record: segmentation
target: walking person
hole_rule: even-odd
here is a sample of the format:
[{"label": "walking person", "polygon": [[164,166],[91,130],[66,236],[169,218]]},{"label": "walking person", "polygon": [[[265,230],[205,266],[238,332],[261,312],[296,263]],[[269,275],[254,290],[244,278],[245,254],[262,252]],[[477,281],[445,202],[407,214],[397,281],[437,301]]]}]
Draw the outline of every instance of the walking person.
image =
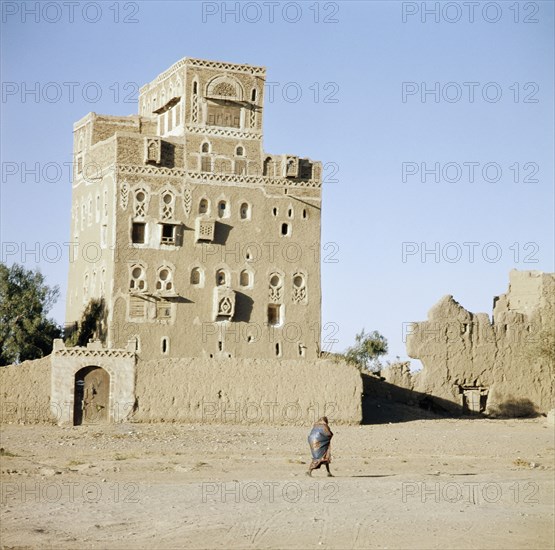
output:
[{"label": "walking person", "polygon": [[327,477],[333,477],[329,465],[331,461],[331,450],[330,446],[333,435],[329,427],[328,418],[324,416],[319,419],[314,425],[308,437],[308,442],[311,450],[312,460],[306,475],[311,476],[314,469],[319,469],[322,464],[324,464],[327,470]]}]

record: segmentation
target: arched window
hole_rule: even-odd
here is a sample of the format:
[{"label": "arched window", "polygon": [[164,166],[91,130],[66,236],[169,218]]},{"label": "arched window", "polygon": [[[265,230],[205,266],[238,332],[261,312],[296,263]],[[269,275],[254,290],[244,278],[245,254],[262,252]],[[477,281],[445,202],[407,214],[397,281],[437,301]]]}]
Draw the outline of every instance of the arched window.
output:
[{"label": "arched window", "polygon": [[306,280],[305,276],[301,273],[295,273],[293,277],[292,299],[294,303],[300,303],[307,304],[307,293]]},{"label": "arched window", "polygon": [[228,217],[228,212],[227,201],[223,200],[218,203],[218,216],[221,218]]},{"label": "arched window", "polygon": [[275,304],[277,303],[281,303],[283,296],[283,280],[281,275],[277,273],[272,273],[269,278],[268,294],[270,302]]},{"label": "arched window", "polygon": [[293,279],[293,283],[295,287],[300,288],[304,286],[304,279],[303,275],[299,274],[296,274]]},{"label": "arched window", "polygon": [[196,267],[192,269],[190,277],[190,283],[193,285],[200,285],[202,281],[202,275],[201,270],[197,267]]},{"label": "arched window", "polygon": [[247,270],[243,270],[240,274],[240,286],[245,287],[247,287],[251,285],[251,275]]},{"label": "arched window", "polygon": [[156,290],[163,291],[170,291],[173,289],[172,272],[170,268],[166,267],[163,267],[158,270],[156,286]]},{"label": "arched window", "polygon": [[236,156],[244,156],[244,148],[242,146],[238,146],[236,149]]},{"label": "arched window", "polygon": [[281,278],[279,274],[275,273],[271,275],[270,280],[270,286],[276,288],[281,286]]},{"label": "arched window", "polygon": [[290,231],[291,227],[290,224],[286,223],[282,223],[281,226],[281,235],[284,236],[290,236],[291,232]]},{"label": "arched window", "polygon": [[289,218],[293,218],[293,210],[290,206],[290,208],[288,208],[288,212],[287,213]]},{"label": "arched window", "polygon": [[302,218],[304,219],[308,219],[308,211],[305,209],[303,209],[302,214]]},{"label": "arched window", "polygon": [[209,203],[207,199],[205,198],[204,198],[200,200],[199,205],[199,213],[202,214],[208,213],[209,207]]},{"label": "arched window", "polygon": [[130,285],[130,290],[141,291],[146,290],[146,273],[144,268],[140,265],[136,265],[131,268]]},{"label": "arched window", "polygon": [[217,271],[216,276],[216,283],[219,287],[220,286],[226,285],[227,277],[225,270],[221,269]]},{"label": "arched window", "polygon": [[212,160],[209,154],[211,150],[210,142],[203,142],[201,146],[200,167],[200,172],[212,172]]},{"label": "arched window", "polygon": [[147,196],[144,190],[141,189],[135,192],[135,198],[134,213],[135,217],[144,217],[146,213],[146,208]]},{"label": "arched window", "polygon": [[266,176],[270,176],[270,168],[272,161],[271,157],[267,157],[264,161],[263,166],[263,175]]},{"label": "arched window", "polygon": [[174,212],[174,195],[169,191],[165,191],[162,195],[162,199],[160,205],[161,215],[161,219],[172,219]]},{"label": "arched window", "polygon": [[240,209],[240,219],[246,220],[251,218],[251,209],[249,204],[245,202],[241,204]]},{"label": "arched window", "polygon": [[193,84],[193,88],[192,92],[194,96],[195,95],[198,93],[198,82],[194,81]]}]

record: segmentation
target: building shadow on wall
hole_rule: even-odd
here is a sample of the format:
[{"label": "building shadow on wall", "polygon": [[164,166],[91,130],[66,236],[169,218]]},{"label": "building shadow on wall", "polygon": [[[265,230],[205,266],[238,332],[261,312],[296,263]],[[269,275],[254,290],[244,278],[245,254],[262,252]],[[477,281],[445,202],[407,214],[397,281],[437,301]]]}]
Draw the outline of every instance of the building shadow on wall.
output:
[{"label": "building shadow on wall", "polygon": [[[234,227],[230,225],[219,221],[216,224],[215,229],[214,244],[225,245],[230,233],[233,228]],[[234,252],[229,251],[229,256],[234,259]],[[236,262],[239,262],[239,259],[235,259]]]},{"label": "building shadow on wall", "polygon": [[373,424],[396,423],[418,420],[435,420],[449,418],[462,418],[466,420],[481,419],[535,418],[541,415],[536,406],[530,399],[509,397],[503,402],[490,408],[487,414],[464,410],[461,404],[424,393],[415,391],[392,384],[379,377],[362,373],[363,386],[362,409],[362,424]]},{"label": "building shadow on wall", "polygon": [[[376,424],[397,423],[418,420],[432,420],[461,417],[460,406],[452,402],[391,384],[379,377],[362,373],[363,387],[362,408],[363,424]],[[479,418],[483,415],[474,415],[470,418]]]},{"label": "building shadow on wall", "polygon": [[175,164],[175,145],[171,143],[166,141],[161,141],[161,159],[160,166],[170,168],[174,168]]},{"label": "building shadow on wall", "polygon": [[243,322],[247,323],[250,322],[250,319],[253,308],[254,302],[252,298],[245,294],[240,292],[236,291],[235,295],[236,299],[235,308],[234,321],[239,322]]}]

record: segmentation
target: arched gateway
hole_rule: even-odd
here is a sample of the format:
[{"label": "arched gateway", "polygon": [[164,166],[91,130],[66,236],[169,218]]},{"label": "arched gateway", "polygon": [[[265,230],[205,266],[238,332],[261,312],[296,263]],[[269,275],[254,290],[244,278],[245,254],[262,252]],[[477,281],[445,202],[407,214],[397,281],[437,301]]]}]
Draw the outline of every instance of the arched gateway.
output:
[{"label": "arched gateway", "polygon": [[75,373],[74,398],[74,406],[73,425],[106,423],[109,421],[110,399],[110,377],[107,371],[98,366],[89,366],[81,369]]},{"label": "arched gateway", "polygon": [[62,340],[55,340],[51,361],[51,394],[50,409],[58,424],[86,425],[125,421],[133,411],[135,406],[135,385],[136,343],[131,341],[126,349],[106,349],[98,342],[89,343],[86,347],[78,347],[66,348]]}]

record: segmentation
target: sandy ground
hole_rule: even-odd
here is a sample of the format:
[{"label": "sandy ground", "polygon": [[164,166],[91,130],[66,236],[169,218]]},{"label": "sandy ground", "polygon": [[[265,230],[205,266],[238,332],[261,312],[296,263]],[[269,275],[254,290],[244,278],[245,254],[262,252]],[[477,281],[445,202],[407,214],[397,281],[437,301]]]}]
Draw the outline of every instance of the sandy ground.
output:
[{"label": "sandy ground", "polygon": [[327,478],[324,471],[316,471],[313,478],[305,476],[309,455],[306,439],[310,427],[273,427],[221,425],[128,424],[66,428],[50,426],[3,425],[1,433],[1,548],[192,548],[243,548],[302,549],[306,548],[471,549],[550,549],[554,547],[554,430],[541,420],[449,420],[443,419],[363,426],[334,426],[332,473],[337,477]]}]

